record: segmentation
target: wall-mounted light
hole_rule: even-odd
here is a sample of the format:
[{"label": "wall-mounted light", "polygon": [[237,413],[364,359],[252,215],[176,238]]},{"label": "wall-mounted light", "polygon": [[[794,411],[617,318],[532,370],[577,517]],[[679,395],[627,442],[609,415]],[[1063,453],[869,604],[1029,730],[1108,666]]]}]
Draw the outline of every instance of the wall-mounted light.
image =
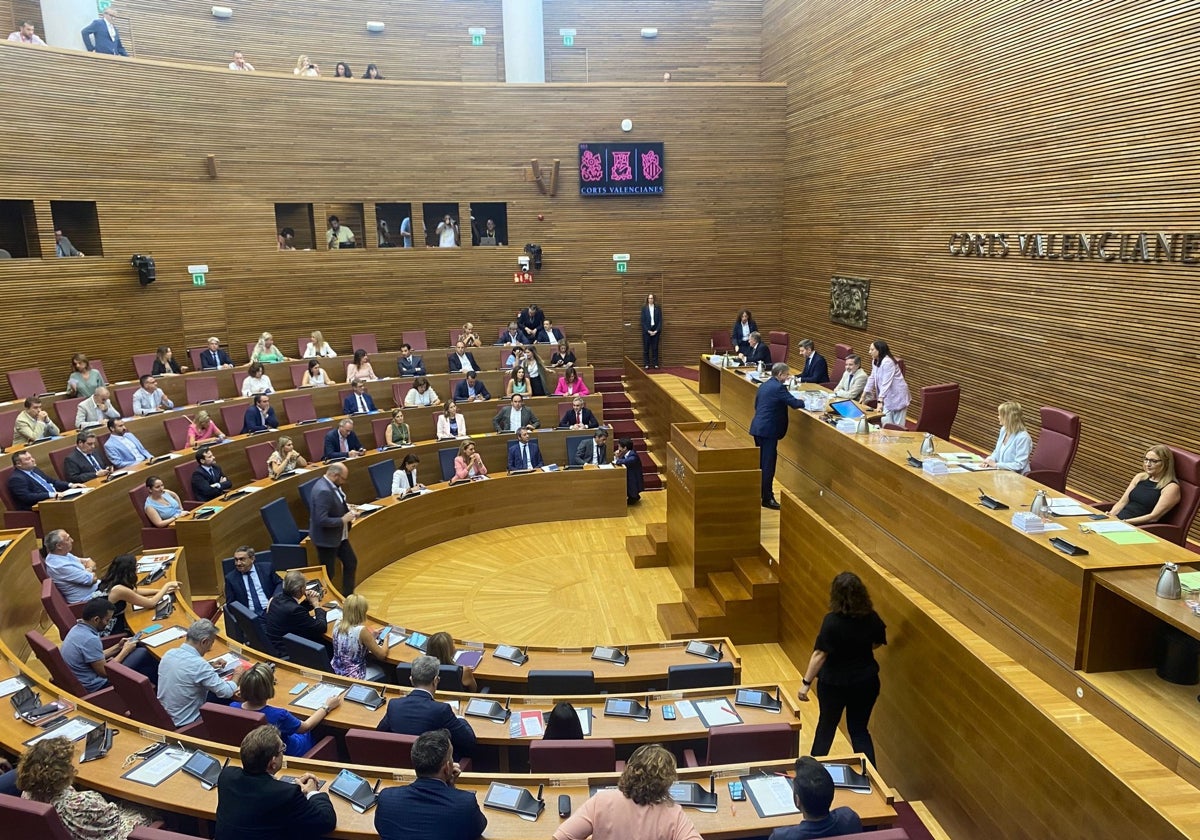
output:
[{"label": "wall-mounted light", "polygon": [[211,11],[212,15],[216,18],[224,20],[230,19],[233,15],[233,11],[231,8],[222,6],[212,6]]},{"label": "wall-mounted light", "polygon": [[378,21],[368,21],[366,25],[367,30],[372,33],[382,33],[385,29],[385,23]]},{"label": "wall-mounted light", "polygon": [[648,39],[652,39],[658,37],[658,29],[653,27],[645,27],[641,29],[641,37]]},{"label": "wall-mounted light", "polygon": [[620,127],[623,132],[630,132],[633,128],[633,123],[631,119],[626,118],[621,121]]}]

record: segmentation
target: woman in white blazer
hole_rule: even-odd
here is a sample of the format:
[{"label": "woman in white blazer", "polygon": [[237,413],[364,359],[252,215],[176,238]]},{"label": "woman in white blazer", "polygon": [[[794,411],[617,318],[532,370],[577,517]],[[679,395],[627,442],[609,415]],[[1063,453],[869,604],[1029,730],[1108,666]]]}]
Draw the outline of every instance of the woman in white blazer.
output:
[{"label": "woman in white blazer", "polygon": [[1022,407],[1018,402],[1010,401],[998,406],[998,420],[1001,425],[996,446],[984,463],[988,465],[1025,474],[1029,472],[1029,461],[1032,448],[1032,440],[1024,424]]},{"label": "woman in white blazer", "polygon": [[457,413],[457,407],[455,401],[451,400],[446,402],[443,413],[438,417],[436,435],[438,440],[446,440],[459,439],[468,437],[465,418]]}]

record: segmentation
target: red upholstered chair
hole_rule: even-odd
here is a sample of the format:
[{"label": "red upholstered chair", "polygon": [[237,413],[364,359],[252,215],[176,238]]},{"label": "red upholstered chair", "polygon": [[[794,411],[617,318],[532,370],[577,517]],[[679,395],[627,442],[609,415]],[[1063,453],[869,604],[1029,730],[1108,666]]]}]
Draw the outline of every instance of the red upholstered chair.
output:
[{"label": "red upholstered chair", "polygon": [[247,368],[242,370],[234,370],[232,376],[236,396],[241,396],[242,392],[242,388],[245,380],[249,374]]},{"label": "red upholstered chair", "polygon": [[[1159,522],[1138,526],[1143,530],[1182,546],[1186,546],[1188,532],[1200,506],[1200,455],[1171,447],[1173,455],[1176,477],[1180,487],[1180,500],[1172,510]],[[1112,503],[1097,506],[1097,510],[1111,510]]]},{"label": "red upholstered chair", "polygon": [[40,370],[33,368],[31,369],[15,370],[7,373],[7,378],[16,399],[22,400],[28,397],[48,393]]},{"label": "red upholstered chair", "polygon": [[113,398],[122,416],[129,417],[134,416],[133,399],[133,395],[140,387],[140,385],[131,385],[129,386],[115,386],[110,389]]},{"label": "red upholstered chair", "polygon": [[23,799],[20,797],[0,794],[0,821],[7,826],[6,835],[11,837],[34,838],[41,840],[74,840],[68,831],[52,804]]},{"label": "red upholstered chair", "polygon": [[195,405],[212,401],[219,399],[219,380],[215,377],[199,377],[193,378],[189,377],[185,382],[185,392],[188,405]]},{"label": "red upholstered chair", "polygon": [[338,390],[338,398],[339,408],[334,414],[340,415],[344,413],[341,407],[346,399],[354,393],[352,387]]},{"label": "red upholstered chair", "polygon": [[498,369],[504,371],[511,370],[511,365],[509,365],[508,360],[509,356],[514,354],[513,348],[505,347],[500,349],[498,355]]},{"label": "red upholstered chair", "polygon": [[421,351],[429,349],[425,330],[406,330],[402,332],[402,342],[409,344],[414,351]]},{"label": "red upholstered chair", "polygon": [[77,407],[86,398],[80,397],[67,399],[60,399],[55,402],[54,407],[60,421],[59,426],[64,432],[76,429],[75,423]]},{"label": "red upholstered chair", "polygon": [[790,340],[790,336],[788,332],[772,331],[768,335],[768,344],[771,355],[772,363],[786,362],[789,350]]},{"label": "red upholstered chair", "polygon": [[65,461],[75,447],[52,450],[49,453],[50,460],[54,470],[60,479],[66,481]]},{"label": "red upholstered chair", "polygon": [[48,573],[45,567],[44,561],[39,550],[35,549],[31,551],[31,565],[36,576],[39,582],[39,586],[48,579]]},{"label": "red upholstered chair", "polygon": [[246,345],[247,350],[246,355],[248,362],[252,359],[253,355],[257,342],[248,342]]},{"label": "red upholstered chair", "polygon": [[191,360],[191,369],[194,371],[198,371],[202,370],[202,353],[208,348],[206,347],[192,348],[188,350],[188,354]]},{"label": "red upholstered chair", "polygon": [[317,419],[313,398],[311,394],[306,393],[298,395],[283,397],[281,400],[287,424],[295,424],[304,421]]},{"label": "red upholstered chair", "polygon": [[9,489],[8,480],[15,469],[12,465],[0,468],[0,501],[5,506],[4,521],[5,528],[11,529],[26,528],[34,528],[36,535],[40,538],[44,536],[39,514],[35,511],[24,511],[18,510],[14,499]]},{"label": "red upholstered chair", "polygon": [[108,384],[110,381],[106,373],[103,360],[102,359],[90,359],[90,366],[99,373],[100,376],[103,383]]},{"label": "red upholstered chair", "polygon": [[234,405],[222,405],[220,410],[221,416],[221,425],[226,434],[231,436],[240,435],[245,423],[245,415],[249,404],[236,404]]},{"label": "red upholstered chair", "polygon": [[616,753],[615,742],[611,739],[589,739],[587,740],[538,740],[530,742],[530,772],[535,774],[589,772],[613,772],[616,768]]},{"label": "red upholstered chair", "polygon": [[385,416],[372,418],[371,425],[375,446],[382,447],[386,445],[386,428],[391,422],[390,414]]},{"label": "red upholstered chair", "polygon": [[133,354],[132,360],[136,375],[140,378],[141,376],[151,374],[156,357],[156,353],[144,353],[142,354]]},{"label": "red upholstered chair", "polygon": [[403,407],[407,393],[412,389],[412,378],[393,382],[392,387],[393,399],[395,407]]},{"label": "red upholstered chair", "polygon": [[[771,724],[737,725],[715,727],[709,730],[707,755],[703,765],[730,764],[793,758],[798,754],[798,737],[785,722]],[[700,766],[694,751],[687,749],[684,754],[686,767]]]},{"label": "red upholstered chair", "polygon": [[178,465],[173,469],[180,487],[180,494],[185,510],[191,510],[201,506],[201,502],[195,498],[192,488],[192,476],[200,465],[193,459]]},{"label": "red upholstered chair", "polygon": [[322,461],[324,454],[324,439],[329,429],[307,429],[304,434],[305,443],[309,452],[309,460],[312,462]]},{"label": "red upholstered chair", "polygon": [[840,381],[845,372],[846,357],[853,353],[851,345],[839,343],[834,345],[834,359],[830,365],[830,373],[831,379],[827,386],[833,388]]},{"label": "red upholstered chair", "polygon": [[145,502],[150,492],[143,483],[129,491],[129,497],[142,523],[142,530],[141,535],[142,545],[145,550],[154,550],[176,546],[180,544],[174,527],[158,528],[153,525],[145,510]]},{"label": "red upholstered chair", "polygon": [[299,365],[290,365],[289,370],[294,388],[299,388],[303,386],[304,376],[308,369],[307,363]]},{"label": "red upholstered chair", "polygon": [[26,632],[26,638],[32,650],[49,674],[53,684],[66,694],[87,701],[116,714],[125,715],[127,711],[126,705],[115,689],[110,686],[91,693],[87,692],[74,674],[66,664],[58,647],[35,630]]},{"label": "red upholstered chair", "polygon": [[388,767],[412,768],[411,750],[417,736],[381,732],[373,730],[351,729],[346,732],[345,745],[350,763]]},{"label": "red upholstered chair", "polygon": [[17,408],[9,411],[0,412],[0,447],[5,448],[12,447],[15,430],[15,420],[23,408]]},{"label": "red upholstered chair", "polygon": [[191,421],[188,416],[180,415],[175,415],[163,420],[163,426],[171,442],[172,449],[177,451],[187,449],[187,436]]},{"label": "red upholstered chair", "polygon": [[[351,334],[351,351],[361,349],[365,350],[370,356],[379,353],[378,347],[377,338],[375,333]],[[423,346],[418,348],[416,344],[409,342],[416,349],[425,349]],[[408,337],[409,333],[405,333],[405,341],[408,341]],[[421,331],[423,337],[425,332]]]},{"label": "red upholstered chair", "polygon": [[710,331],[710,349],[714,352],[721,352],[729,349],[730,343],[730,335],[728,331],[722,330]]},{"label": "red upholstered chair", "polygon": [[56,585],[48,576],[41,581],[40,595],[44,610],[59,631],[60,638],[64,638],[82,614],[82,610],[85,602],[80,602],[73,605],[69,604]]},{"label": "red upholstered chair", "polygon": [[914,431],[930,433],[939,438],[946,440],[950,438],[952,426],[955,420],[960,401],[960,386],[956,383],[928,386],[921,388],[921,405],[920,414],[913,427]]},{"label": "red upholstered chair", "polygon": [[216,703],[206,702],[200,708],[200,713],[208,739],[229,745],[238,746],[249,732],[257,727],[266,723],[265,715],[260,711],[250,711]]},{"label": "red upholstered chair", "polygon": [[904,359],[896,356],[895,361],[902,375],[907,379],[907,372],[906,363]]},{"label": "red upholstered chair", "polygon": [[303,358],[304,351],[307,349],[307,345],[310,341],[310,338],[306,336],[297,336],[297,353],[296,358]]},{"label": "red upholstered chair", "polygon": [[1078,448],[1081,436],[1081,418],[1076,414],[1054,407],[1041,407],[1040,412],[1042,430],[1030,458],[1030,470],[1028,477],[1061,492],[1065,492],[1066,480]]},{"label": "red upholstered chair", "polygon": [[255,480],[266,478],[268,474],[268,460],[275,447],[273,442],[268,441],[247,446],[245,454]]},{"label": "red upholstered chair", "polygon": [[[176,731],[174,723],[158,699],[155,687],[146,676],[129,668],[121,663],[111,661],[106,664],[106,671],[110,684],[115,690],[129,711],[129,715],[133,720],[168,731]],[[206,736],[203,720],[178,728],[178,732],[201,737]]]}]

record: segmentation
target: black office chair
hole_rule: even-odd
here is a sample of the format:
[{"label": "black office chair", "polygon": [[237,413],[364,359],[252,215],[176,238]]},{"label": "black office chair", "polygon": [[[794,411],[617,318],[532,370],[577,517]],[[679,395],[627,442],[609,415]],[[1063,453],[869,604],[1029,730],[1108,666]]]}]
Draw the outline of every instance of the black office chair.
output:
[{"label": "black office chair", "polygon": [[288,659],[295,665],[304,668],[331,673],[333,670],[328,651],[323,644],[289,633],[283,636],[283,646]]},{"label": "black office chair", "polygon": [[444,448],[438,450],[439,462],[442,474],[442,480],[448,481],[454,478],[455,474],[454,461],[459,449],[455,447],[453,448]]},{"label": "black office chair", "polygon": [[669,666],[668,670],[667,691],[683,689],[728,686],[736,684],[734,670],[732,662],[720,662],[716,663],[707,663],[676,665]]},{"label": "black office chair", "polygon": [[240,640],[254,649],[268,655],[278,655],[277,648],[266,639],[260,619],[253,614],[248,607],[240,603],[232,602],[226,604],[226,616],[231,617],[242,638]]},{"label": "black office chair", "polygon": [[278,570],[308,566],[308,558],[306,549],[300,544],[307,532],[300,529],[291,513],[286,499],[281,498],[272,501],[261,508],[260,514],[272,540],[271,552],[274,568]]},{"label": "black office chair", "polygon": [[311,499],[312,489],[315,484],[321,478],[316,478],[303,483],[299,485],[299,494],[305,509],[311,511]]},{"label": "black office chair", "polygon": [[570,435],[566,436],[565,441],[566,457],[563,463],[566,465],[575,464],[574,458],[575,453],[579,446],[583,441],[593,439],[595,432],[582,435]]},{"label": "black office chair", "polygon": [[596,688],[594,672],[578,670],[531,670],[528,674],[528,682],[527,693],[534,695],[554,695],[596,694]]},{"label": "black office chair", "polygon": [[391,495],[392,478],[396,470],[396,464],[394,459],[387,459],[368,467],[368,472],[373,483],[377,498],[384,498]]},{"label": "black office chair", "polygon": [[[439,669],[439,690],[460,692],[465,690],[462,681],[462,666],[452,665],[441,665]],[[395,683],[402,686],[412,686],[411,675],[412,666],[411,662],[400,662],[395,665]],[[479,693],[490,693],[484,687]]]}]

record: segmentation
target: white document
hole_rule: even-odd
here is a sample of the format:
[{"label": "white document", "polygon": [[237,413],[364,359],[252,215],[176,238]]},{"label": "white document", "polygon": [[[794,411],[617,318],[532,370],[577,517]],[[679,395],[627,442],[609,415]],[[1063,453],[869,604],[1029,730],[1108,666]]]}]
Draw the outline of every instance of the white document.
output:
[{"label": "white document", "polygon": [[1067,530],[1066,526],[1058,523],[1050,522],[1045,522],[1041,530],[1044,532]]},{"label": "white document", "polygon": [[340,620],[343,614],[341,608],[336,608],[327,611],[326,614],[327,622],[331,623]]},{"label": "white document", "polygon": [[150,647],[157,647],[181,638],[186,637],[186,628],[179,626],[172,626],[148,636],[142,637],[141,642]]},{"label": "white document", "polygon": [[586,738],[591,735],[591,726],[592,716],[588,707],[576,707],[576,713],[581,725],[583,734]]},{"label": "white document", "polygon": [[605,463],[598,466],[599,469],[615,469],[614,465],[610,463]]},{"label": "white document", "polygon": [[152,567],[174,559],[175,553],[166,553],[164,554],[144,555],[138,559],[138,565],[140,568],[143,564],[147,564]]},{"label": "white document", "polygon": [[763,817],[773,817],[782,815],[800,813],[794,804],[792,784],[789,778],[773,775],[759,775],[748,779],[745,784],[761,811]]},{"label": "white document", "polygon": [[371,513],[382,509],[382,506],[373,504],[360,504],[355,507],[361,513]]},{"label": "white document", "polygon": [[125,776],[126,779],[151,786],[156,786],[181,769],[192,755],[188,750],[171,747],[162,751]]},{"label": "white document", "polygon": [[26,743],[30,746],[46,738],[64,738],[71,742],[77,741],[85,737],[92,730],[96,728],[97,724],[82,718],[77,718],[62,725],[54,727]]},{"label": "white document", "polygon": [[313,688],[291,704],[299,707],[314,710],[321,708],[331,699],[342,694],[344,689],[336,685],[322,684]]},{"label": "white document", "polygon": [[1110,521],[1098,521],[1086,524],[1088,528],[1095,533],[1106,533],[1126,531],[1135,531],[1136,527],[1120,520],[1114,520]]},{"label": "white document", "polygon": [[247,485],[237,489],[237,491],[240,492],[252,493],[257,492],[264,488],[260,486],[254,485]]},{"label": "white document", "polygon": [[1076,500],[1066,497],[1054,498],[1048,500],[1051,511],[1058,516],[1080,516],[1089,515],[1090,511],[1080,505]]},{"label": "white document", "polygon": [[11,677],[0,682],[0,699],[15,693],[27,685],[20,677]]},{"label": "white document", "polygon": [[696,701],[695,705],[703,714],[710,727],[742,723],[740,719],[730,707],[729,703],[725,698],[717,699]]},{"label": "white document", "polygon": [[698,718],[698,714],[692,702],[687,700],[678,700],[675,705],[679,717],[683,719]]}]

